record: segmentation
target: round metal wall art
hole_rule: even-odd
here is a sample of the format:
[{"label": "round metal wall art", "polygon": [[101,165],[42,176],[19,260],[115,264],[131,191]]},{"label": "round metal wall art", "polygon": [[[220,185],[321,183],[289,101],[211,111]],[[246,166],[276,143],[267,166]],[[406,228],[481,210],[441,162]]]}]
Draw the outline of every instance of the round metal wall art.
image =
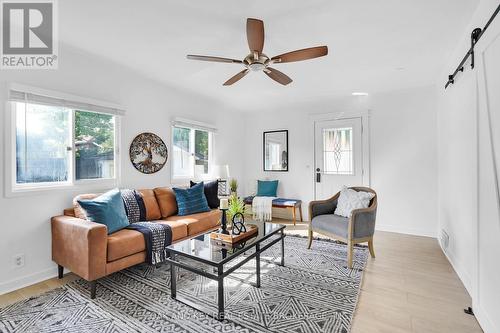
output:
[{"label": "round metal wall art", "polygon": [[142,173],[147,174],[155,173],[162,169],[166,163],[168,158],[168,150],[163,140],[155,134],[146,132],[147,133],[142,133],[136,136],[131,143],[129,153],[130,159],[135,168]]}]

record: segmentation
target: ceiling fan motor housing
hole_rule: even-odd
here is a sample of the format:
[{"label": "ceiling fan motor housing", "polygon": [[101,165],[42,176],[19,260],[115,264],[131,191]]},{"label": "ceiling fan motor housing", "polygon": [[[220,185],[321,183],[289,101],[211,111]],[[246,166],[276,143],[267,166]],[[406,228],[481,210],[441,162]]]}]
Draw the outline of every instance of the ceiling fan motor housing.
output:
[{"label": "ceiling fan motor housing", "polygon": [[243,61],[244,65],[249,69],[253,71],[259,71],[265,69],[268,65],[270,61],[269,57],[262,53],[256,57],[255,54],[249,54]]}]

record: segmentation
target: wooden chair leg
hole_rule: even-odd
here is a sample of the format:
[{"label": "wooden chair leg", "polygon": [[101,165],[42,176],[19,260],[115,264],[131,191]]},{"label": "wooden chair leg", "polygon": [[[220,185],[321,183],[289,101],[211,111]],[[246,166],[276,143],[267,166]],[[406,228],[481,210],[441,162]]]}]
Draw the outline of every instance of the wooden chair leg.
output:
[{"label": "wooden chair leg", "polygon": [[306,248],[310,249],[312,244],[313,238],[313,231],[311,227],[309,227],[308,232],[308,247]]},{"label": "wooden chair leg", "polygon": [[303,222],[303,217],[302,212],[301,205],[298,206],[300,217],[300,221]]},{"label": "wooden chair leg", "polygon": [[348,268],[352,269],[353,265],[353,245],[352,241],[348,241],[347,248],[348,253],[347,254],[347,262]]},{"label": "wooden chair leg", "polygon": [[296,225],[296,210],[294,205],[292,208],[292,214],[294,226]]},{"label": "wooden chair leg", "polygon": [[373,242],[373,238],[369,240],[368,243],[369,250],[372,258],[375,258],[375,255]]},{"label": "wooden chair leg", "polygon": [[95,299],[96,295],[96,292],[97,282],[95,279],[94,281],[90,281],[90,295],[91,299]]}]

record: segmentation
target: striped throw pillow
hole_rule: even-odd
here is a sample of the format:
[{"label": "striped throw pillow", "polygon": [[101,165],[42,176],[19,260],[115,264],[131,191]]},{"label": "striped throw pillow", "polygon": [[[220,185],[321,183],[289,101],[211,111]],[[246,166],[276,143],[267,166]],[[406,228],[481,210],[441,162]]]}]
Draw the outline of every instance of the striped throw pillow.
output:
[{"label": "striped throw pillow", "polygon": [[209,211],[210,209],[206,198],[204,192],[204,184],[205,183],[201,182],[190,188],[185,189],[177,188],[172,188],[175,194],[178,207],[178,215],[183,216],[203,212]]}]

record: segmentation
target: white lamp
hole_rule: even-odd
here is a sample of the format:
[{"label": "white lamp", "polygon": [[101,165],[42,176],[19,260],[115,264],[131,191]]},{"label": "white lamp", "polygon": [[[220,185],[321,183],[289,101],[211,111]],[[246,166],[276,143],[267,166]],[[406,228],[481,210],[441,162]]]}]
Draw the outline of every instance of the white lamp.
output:
[{"label": "white lamp", "polygon": [[226,196],[228,195],[227,188],[227,181],[230,177],[229,167],[226,163],[226,165],[214,165],[212,175],[215,179],[219,180],[219,187],[218,192],[219,196]]},{"label": "white lamp", "polygon": [[226,180],[230,178],[229,166],[226,164],[224,165],[214,165],[213,168],[212,176],[217,179],[222,180]]}]

